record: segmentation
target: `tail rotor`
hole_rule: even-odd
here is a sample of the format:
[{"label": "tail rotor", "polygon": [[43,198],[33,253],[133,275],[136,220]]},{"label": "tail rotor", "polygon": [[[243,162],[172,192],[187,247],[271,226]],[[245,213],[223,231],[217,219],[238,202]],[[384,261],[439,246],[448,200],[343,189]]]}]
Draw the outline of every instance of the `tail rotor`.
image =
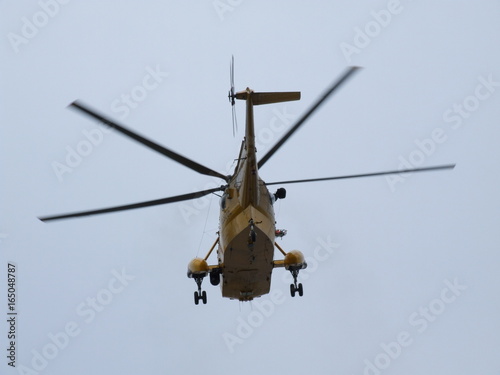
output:
[{"label": "tail rotor", "polygon": [[232,107],[232,115],[233,133],[233,137],[237,131],[237,122],[235,108],[235,99],[236,97],[234,85],[234,55],[233,55],[231,60],[230,67],[230,89],[228,93],[228,98],[230,103]]}]

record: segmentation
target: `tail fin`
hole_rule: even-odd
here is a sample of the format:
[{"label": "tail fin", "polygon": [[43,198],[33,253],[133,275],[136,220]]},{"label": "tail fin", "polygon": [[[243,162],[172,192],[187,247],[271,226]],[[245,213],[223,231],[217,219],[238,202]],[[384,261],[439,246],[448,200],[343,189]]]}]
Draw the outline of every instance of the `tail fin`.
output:
[{"label": "tail fin", "polygon": [[[300,92],[251,92],[253,105],[269,104],[274,103],[299,100],[301,95]],[[236,98],[246,100],[247,98],[248,92],[244,91],[236,94]]]},{"label": "tail fin", "polygon": [[300,100],[301,93],[299,92],[257,92],[252,94],[252,103],[255,105],[268,104],[282,102]]}]

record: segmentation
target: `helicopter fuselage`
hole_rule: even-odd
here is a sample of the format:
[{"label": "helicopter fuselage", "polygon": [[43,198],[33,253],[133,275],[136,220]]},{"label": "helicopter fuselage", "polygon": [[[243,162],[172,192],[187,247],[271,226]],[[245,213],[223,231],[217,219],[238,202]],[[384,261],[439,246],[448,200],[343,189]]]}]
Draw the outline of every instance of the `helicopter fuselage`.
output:
[{"label": "helicopter fuselage", "polygon": [[221,199],[221,208],[219,228],[219,235],[218,262],[222,267],[221,291],[224,297],[242,300],[250,300],[256,297],[269,293],[273,266],[275,233],[275,221],[273,205],[274,198],[264,183],[259,177],[256,156],[252,95],[253,91],[246,89],[246,128],[235,172],[228,185]]}]

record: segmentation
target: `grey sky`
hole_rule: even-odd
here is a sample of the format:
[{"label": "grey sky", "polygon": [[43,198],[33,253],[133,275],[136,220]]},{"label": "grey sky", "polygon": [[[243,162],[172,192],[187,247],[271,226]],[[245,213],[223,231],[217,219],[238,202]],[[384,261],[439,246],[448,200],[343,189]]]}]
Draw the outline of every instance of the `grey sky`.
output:
[{"label": "grey sky", "polygon": [[[1,126],[0,263],[2,279],[0,301],[3,305],[2,348],[8,348],[6,269],[9,262],[17,264],[16,370],[2,357],[1,374],[162,374],[196,372],[254,374],[496,374],[500,371],[499,226],[500,53],[496,43],[500,34],[498,1],[331,1],[327,2],[210,0],[202,2],[67,1],[45,0],[38,2],[0,2]],[[235,54],[235,89],[251,88],[262,91],[302,91],[302,101],[255,108],[258,153],[262,156],[338,75],[350,64],[364,67],[260,170],[266,182],[390,170],[405,167],[457,163],[456,170],[390,178],[383,177],[287,186],[287,198],[276,204],[277,226],[289,232],[279,243],[286,250],[301,249],[311,266],[298,277],[304,286],[304,297],[289,297],[290,277],[280,268],[273,273],[272,293],[249,304],[225,299],[206,281],[208,305],[193,305],[194,282],[186,277],[186,266],[195,255],[203,256],[214,240],[218,224],[218,198],[45,224],[37,220],[37,216],[125,204],[201,190],[221,182],[192,172],[65,107],[77,98],[165,146],[223,173],[232,171],[243,134],[244,107],[237,102],[239,133],[232,137],[231,110],[227,100],[230,55]]]}]

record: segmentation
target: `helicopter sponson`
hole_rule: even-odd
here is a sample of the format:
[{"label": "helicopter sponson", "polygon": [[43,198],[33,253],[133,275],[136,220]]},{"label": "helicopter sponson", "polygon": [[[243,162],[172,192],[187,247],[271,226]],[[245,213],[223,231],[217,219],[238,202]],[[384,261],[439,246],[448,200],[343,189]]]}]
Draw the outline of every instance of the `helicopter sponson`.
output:
[{"label": "helicopter sponson", "polygon": [[298,250],[292,250],[286,254],[284,261],[284,265],[286,270],[298,270],[307,268],[307,264],[304,257],[303,253]]},{"label": "helicopter sponson", "polygon": [[202,277],[206,276],[207,272],[208,272],[209,268],[208,264],[206,260],[202,258],[195,258],[189,262],[188,266],[187,275],[189,278],[198,277]]}]

